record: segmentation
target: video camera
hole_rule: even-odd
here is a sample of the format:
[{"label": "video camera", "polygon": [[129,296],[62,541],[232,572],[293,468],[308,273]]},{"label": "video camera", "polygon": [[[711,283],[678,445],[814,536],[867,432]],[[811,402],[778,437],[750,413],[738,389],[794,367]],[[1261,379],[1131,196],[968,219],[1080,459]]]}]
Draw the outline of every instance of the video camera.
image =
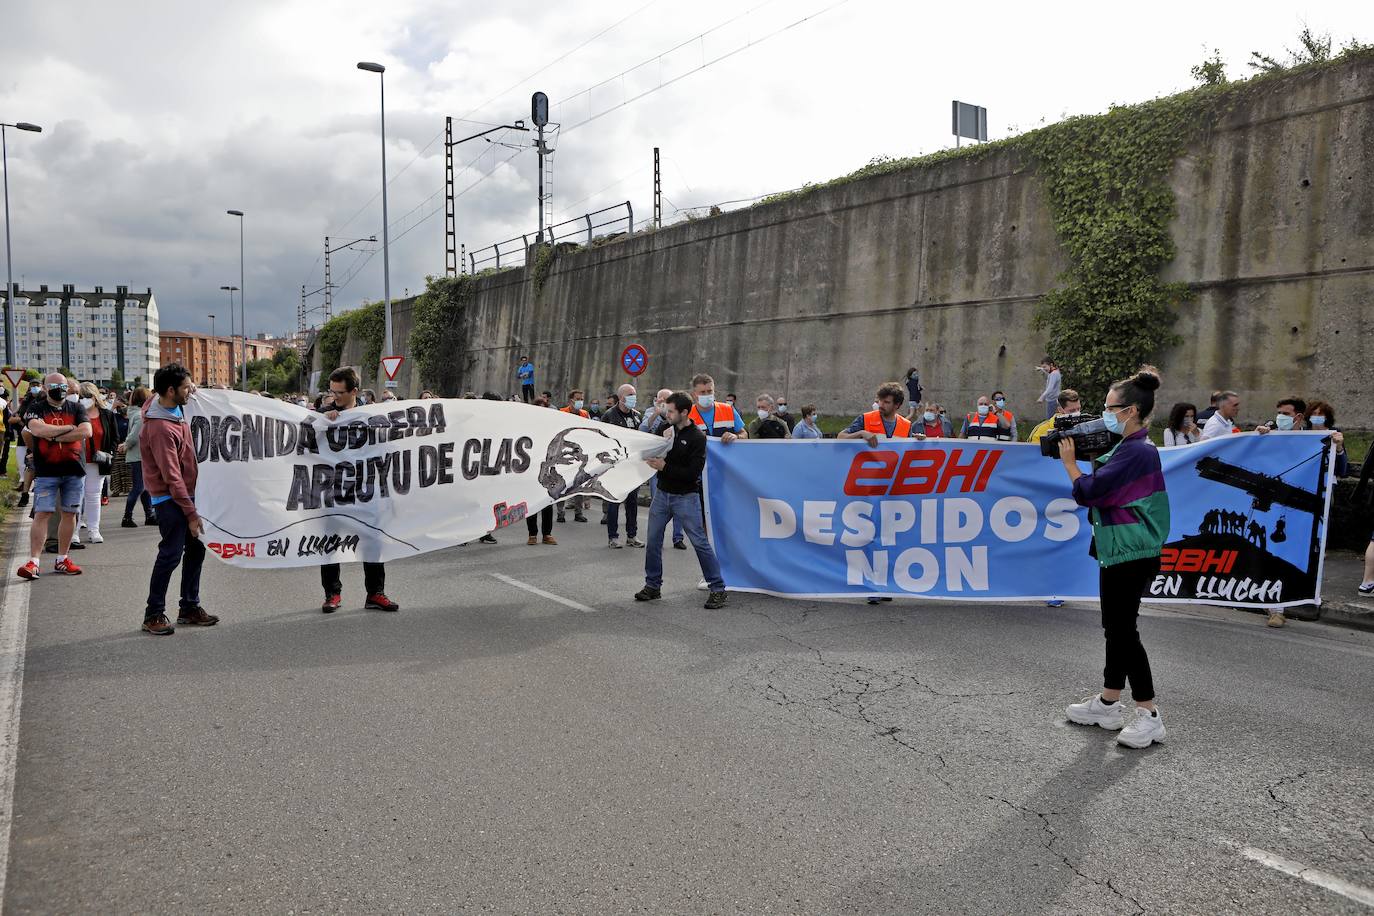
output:
[{"label": "video camera", "polygon": [[1111,450],[1122,437],[1107,430],[1105,424],[1099,416],[1087,413],[1070,415],[1055,415],[1053,429],[1042,436],[1040,443],[1042,456],[1056,458],[1060,457],[1059,442],[1065,438],[1072,438],[1078,459],[1092,461]]}]

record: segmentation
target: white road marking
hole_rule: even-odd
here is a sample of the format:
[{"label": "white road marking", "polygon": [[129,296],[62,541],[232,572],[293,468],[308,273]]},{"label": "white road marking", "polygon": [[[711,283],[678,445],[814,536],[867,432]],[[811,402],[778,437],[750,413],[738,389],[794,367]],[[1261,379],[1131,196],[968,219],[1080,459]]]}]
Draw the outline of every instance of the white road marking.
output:
[{"label": "white road marking", "polygon": [[[18,755],[24,660],[26,645],[30,586],[15,579],[7,582],[3,607],[0,611],[0,908],[3,908],[13,816],[13,798]],[[22,543],[27,548],[28,526],[20,523],[18,535],[10,541],[12,546]],[[13,558],[22,551],[11,550],[8,555]]]},{"label": "white road marking", "polygon": [[1235,846],[1236,851],[1243,856],[1265,866],[1333,892],[1364,905],[1374,907],[1374,890],[1347,881],[1329,872],[1311,867],[1268,851],[1249,846]]},{"label": "white road marking", "polygon": [[541,589],[532,585],[499,573],[489,573],[495,578],[505,583],[578,611],[589,613],[595,613],[596,609],[587,606]]}]

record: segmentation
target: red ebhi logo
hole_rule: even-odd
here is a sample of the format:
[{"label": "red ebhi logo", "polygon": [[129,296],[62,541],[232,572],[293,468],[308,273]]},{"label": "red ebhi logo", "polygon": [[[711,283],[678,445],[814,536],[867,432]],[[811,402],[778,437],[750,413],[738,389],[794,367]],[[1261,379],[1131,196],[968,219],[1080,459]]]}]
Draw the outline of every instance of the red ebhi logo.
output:
[{"label": "red ebhi logo", "polygon": [[879,450],[859,452],[853,459],[844,486],[844,494],[852,496],[894,496],[945,493],[956,480],[960,481],[958,492],[983,492],[1002,454],[1000,449],[983,449],[974,451],[970,460],[964,461],[965,449],[912,449],[905,451]]},{"label": "red ebhi logo", "polygon": [[528,507],[526,502],[521,502],[510,507],[504,501],[493,506],[495,522],[495,528],[503,528],[527,518],[528,513]]},{"label": "red ebhi logo", "polygon": [[208,543],[207,548],[226,560],[237,556],[250,557],[255,557],[256,542],[242,543]]},{"label": "red ebhi logo", "polygon": [[1238,555],[1238,551],[1230,550],[1177,549],[1165,547],[1162,552],[1161,561],[1161,570],[1167,572],[1184,572],[1213,573],[1226,574],[1232,571]]}]

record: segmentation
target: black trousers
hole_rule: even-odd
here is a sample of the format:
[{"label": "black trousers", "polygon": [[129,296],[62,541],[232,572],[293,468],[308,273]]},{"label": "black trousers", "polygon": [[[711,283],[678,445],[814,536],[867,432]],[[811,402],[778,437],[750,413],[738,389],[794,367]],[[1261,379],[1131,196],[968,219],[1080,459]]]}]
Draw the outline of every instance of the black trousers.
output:
[{"label": "black trousers", "polygon": [[[366,592],[369,596],[385,592],[385,569],[383,563],[362,562]],[[341,594],[342,589],[340,564],[325,564],[320,566],[321,583],[327,596]]]},{"label": "black trousers", "polygon": [[538,514],[538,523],[535,516],[531,515],[526,516],[528,535],[533,538],[541,533],[538,529],[542,528],[542,535],[546,537],[552,534],[554,519],[554,510],[552,504],[541,510]]},{"label": "black trousers", "polygon": [[183,509],[170,499],[157,506],[157,519],[161,537],[150,578],[150,589],[144,616],[146,620],[165,613],[166,593],[173,573],[180,564],[182,570],[179,603],[179,608],[184,610],[198,606],[201,574],[206,548],[203,539],[190,536],[188,523]]},{"label": "black trousers", "polygon": [[523,402],[527,404],[533,402],[535,395],[534,386],[529,384],[522,384],[522,396]]},{"label": "black trousers", "polygon": [[1160,557],[1152,557],[1100,568],[1100,602],[1106,649],[1106,662],[1103,674],[1105,689],[1123,690],[1129,680],[1133,699],[1137,702],[1154,700],[1155,694],[1148,657],[1137,630],[1137,621],[1142,595],[1150,582],[1160,572]]}]

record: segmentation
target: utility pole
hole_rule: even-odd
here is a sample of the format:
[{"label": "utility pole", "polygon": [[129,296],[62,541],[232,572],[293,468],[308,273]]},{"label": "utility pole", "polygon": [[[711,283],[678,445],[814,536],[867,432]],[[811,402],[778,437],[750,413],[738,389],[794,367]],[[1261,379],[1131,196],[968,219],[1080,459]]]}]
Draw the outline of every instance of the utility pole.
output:
[{"label": "utility pole", "polygon": [[329,237],[325,235],[324,240],[324,284],[323,288],[324,302],[324,322],[329,321],[332,316],[332,290],[330,256]]},{"label": "utility pole", "polygon": [[[660,159],[660,149],[656,146],[653,151],[653,216],[655,229],[661,228],[662,211],[661,206],[661,182]],[[633,225],[630,232],[633,233]]]},{"label": "utility pole", "polygon": [[445,118],[445,250],[446,276],[457,276],[458,268],[456,256],[456,231],[454,185],[452,116]]},{"label": "utility pole", "polygon": [[544,129],[548,122],[548,99],[544,92],[534,92],[531,101],[531,118],[537,129],[536,147],[538,159],[538,202],[539,206],[538,227],[538,240],[541,245],[544,241],[546,195],[545,190],[545,159],[548,153],[544,140],[545,133]]}]

